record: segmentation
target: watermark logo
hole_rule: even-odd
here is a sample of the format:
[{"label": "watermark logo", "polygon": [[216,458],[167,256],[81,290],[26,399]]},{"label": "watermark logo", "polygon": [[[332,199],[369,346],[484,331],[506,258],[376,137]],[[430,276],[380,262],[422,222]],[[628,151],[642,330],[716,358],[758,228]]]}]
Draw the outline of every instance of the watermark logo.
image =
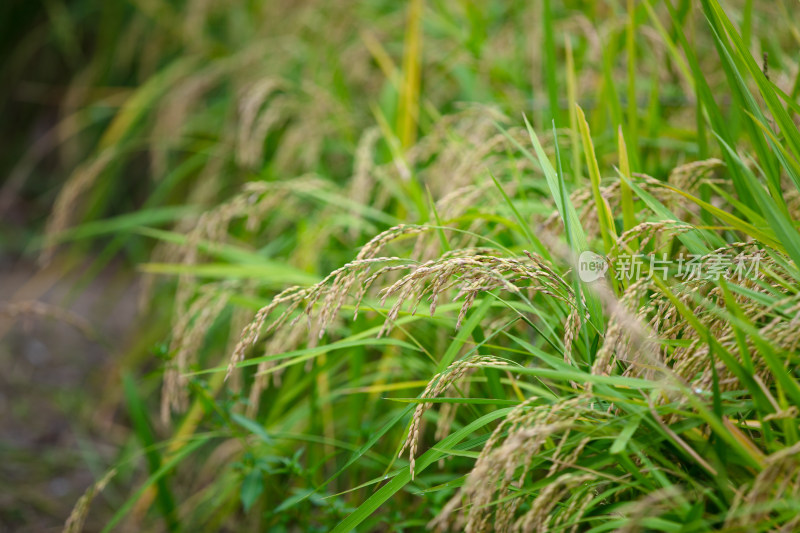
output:
[{"label": "watermark logo", "polygon": [[584,282],[592,282],[605,277],[609,265],[607,259],[602,255],[589,251],[585,251],[580,254],[578,264],[578,270],[579,278]]},{"label": "watermark logo", "polygon": [[669,258],[666,253],[660,254],[619,254],[613,260],[591,251],[584,251],[579,256],[577,272],[583,282],[594,282],[600,278],[633,281],[643,278],[650,279],[657,277],[663,279],[674,277],[683,281],[702,280],[717,281],[721,279],[741,281],[758,278],[761,255],[759,253],[746,256],[741,255],[733,257],[718,253],[704,255],[692,254]]}]

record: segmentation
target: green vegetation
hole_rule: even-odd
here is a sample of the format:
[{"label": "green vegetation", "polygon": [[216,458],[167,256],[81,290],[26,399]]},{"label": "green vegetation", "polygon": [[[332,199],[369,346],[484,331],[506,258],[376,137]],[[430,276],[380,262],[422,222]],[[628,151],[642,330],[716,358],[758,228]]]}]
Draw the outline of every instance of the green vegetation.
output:
[{"label": "green vegetation", "polygon": [[[800,527],[800,323],[800,103],[800,20],[791,2],[656,0],[497,2],[446,1],[280,2],[153,1],[64,3],[52,0],[26,37],[8,37],[6,71],[34,88],[65,79],[57,122],[27,146],[11,146],[0,202],[24,198],[52,209],[45,223],[33,214],[22,231],[2,226],[2,243],[65,269],[84,264],[76,291],[120,257],[142,276],[141,342],[125,351],[116,399],[130,433],[109,470],[77,505],[66,528],[79,531],[87,515],[110,531],[124,523],[135,530],[412,531],[430,528],[459,531],[791,531]],[[605,277],[594,282],[584,277],[588,250],[601,255]]]}]

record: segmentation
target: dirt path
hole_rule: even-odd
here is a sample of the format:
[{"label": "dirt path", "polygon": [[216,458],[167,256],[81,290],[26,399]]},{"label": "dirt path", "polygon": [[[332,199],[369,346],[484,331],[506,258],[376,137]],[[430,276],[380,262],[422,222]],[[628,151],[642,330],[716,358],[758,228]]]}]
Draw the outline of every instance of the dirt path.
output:
[{"label": "dirt path", "polygon": [[[94,280],[81,292],[71,295],[74,279],[61,277],[57,266],[41,274],[31,262],[0,257],[0,416],[0,518],[0,531],[60,531],[73,505],[87,487],[103,474],[129,433],[118,422],[118,402],[109,402],[107,392],[118,380],[115,364],[124,353],[135,318],[136,293],[131,274],[118,268]],[[97,517],[107,516],[111,506],[102,495],[97,500],[85,530],[92,531],[98,528]],[[107,496],[113,500],[113,487]]]}]

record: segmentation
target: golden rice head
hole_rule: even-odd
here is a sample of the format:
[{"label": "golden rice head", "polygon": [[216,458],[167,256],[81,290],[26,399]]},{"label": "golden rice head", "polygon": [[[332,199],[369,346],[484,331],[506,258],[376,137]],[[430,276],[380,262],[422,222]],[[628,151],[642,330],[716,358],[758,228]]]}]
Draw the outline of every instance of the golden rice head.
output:
[{"label": "golden rice head", "polygon": [[579,510],[587,505],[585,490],[574,490],[594,480],[594,475],[585,476],[570,469],[588,441],[582,440],[576,448],[567,450],[558,445],[551,457],[551,467],[548,476],[554,478],[554,482],[535,496],[530,511],[519,517],[518,510],[522,497],[514,497],[514,490],[521,486],[528,475],[532,459],[541,456],[547,441],[569,439],[570,431],[580,427],[582,417],[605,418],[608,413],[593,411],[589,397],[576,397],[553,404],[532,405],[538,400],[531,398],[517,406],[495,429],[485,445],[463,485],[428,527],[438,530],[461,530],[469,532],[500,531],[536,531],[535,527],[545,528],[555,523],[564,509]]},{"label": "golden rice head", "polygon": [[[488,365],[499,366],[506,366],[507,362],[492,356],[486,356],[476,355],[452,364],[444,371],[435,375],[428,384],[422,394],[422,398],[436,398],[449,390],[452,385],[458,381],[470,370]],[[431,402],[417,404],[407,437],[399,453],[401,457],[407,448],[409,452],[410,470],[412,481],[415,474],[415,461],[416,453],[420,439],[420,433],[422,418],[425,412],[432,406]]]}]

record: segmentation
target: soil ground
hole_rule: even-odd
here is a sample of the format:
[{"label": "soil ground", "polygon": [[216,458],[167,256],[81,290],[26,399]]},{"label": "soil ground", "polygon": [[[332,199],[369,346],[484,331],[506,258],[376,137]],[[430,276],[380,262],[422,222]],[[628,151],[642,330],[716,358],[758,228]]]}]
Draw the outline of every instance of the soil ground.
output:
[{"label": "soil ground", "polygon": [[[130,342],[128,336],[136,316],[136,290],[132,275],[119,268],[112,269],[73,295],[75,279],[59,277],[60,264],[41,270],[29,261],[5,257],[0,256],[0,413],[0,531],[60,531],[75,502],[88,487],[105,472],[129,433],[119,422],[119,374],[116,370]],[[29,312],[9,314],[8,309],[21,302],[41,302],[68,311],[74,319],[86,321],[92,332],[85,332],[63,321]],[[97,530],[111,511],[110,501],[114,499],[113,488],[109,487],[110,492],[96,499],[86,525],[87,532]]]}]

